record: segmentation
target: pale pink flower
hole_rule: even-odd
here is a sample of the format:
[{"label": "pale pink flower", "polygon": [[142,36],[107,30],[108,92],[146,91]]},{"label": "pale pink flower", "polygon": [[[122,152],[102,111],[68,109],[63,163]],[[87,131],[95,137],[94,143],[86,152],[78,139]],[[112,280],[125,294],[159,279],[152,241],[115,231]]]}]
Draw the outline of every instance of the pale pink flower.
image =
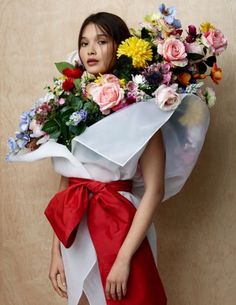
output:
[{"label": "pale pink flower", "polygon": [[203,34],[202,39],[203,44],[210,48],[215,55],[219,55],[226,49],[227,45],[227,40],[224,35],[220,30],[216,29],[210,29],[209,31]]},{"label": "pale pink flower", "polygon": [[186,59],[187,55],[183,42],[178,39],[174,37],[168,37],[163,43],[159,43],[158,46],[158,53],[162,55],[165,61],[170,63],[175,66],[182,66],[180,67],[186,66],[188,62],[187,57]]},{"label": "pale pink flower", "polygon": [[101,84],[109,83],[113,83],[120,84],[120,82],[119,77],[118,79],[115,75],[111,74],[103,74],[101,77],[101,79],[99,79],[99,84],[101,81]]},{"label": "pale pink flower", "polygon": [[108,114],[110,113],[110,109],[122,102],[124,98],[124,91],[117,82],[111,83],[110,82],[99,86],[95,83],[89,88],[89,92],[91,95],[95,103],[99,105],[100,109],[103,114]]},{"label": "pale pink flower", "polygon": [[193,42],[191,43],[185,42],[185,48],[187,53],[192,53],[196,54],[205,55],[204,50],[204,45],[200,44],[197,42]]},{"label": "pale pink flower", "polygon": [[63,105],[65,103],[65,99],[64,98],[60,98],[58,101],[59,106],[60,105]]},{"label": "pale pink flower", "polygon": [[51,137],[47,134],[46,134],[36,142],[36,145],[40,145],[46,143],[50,138]]},{"label": "pale pink flower", "polygon": [[33,137],[37,138],[41,136],[47,134],[43,131],[42,130],[42,125],[37,123],[38,122],[34,119],[30,122],[29,129],[32,130],[33,134],[32,132],[31,137]]},{"label": "pale pink flower", "polygon": [[162,85],[160,87],[159,86],[153,94],[155,96],[155,100],[156,102],[162,110],[166,111],[173,110],[177,108],[181,101],[180,96],[176,91],[178,87],[177,83],[170,86]]}]

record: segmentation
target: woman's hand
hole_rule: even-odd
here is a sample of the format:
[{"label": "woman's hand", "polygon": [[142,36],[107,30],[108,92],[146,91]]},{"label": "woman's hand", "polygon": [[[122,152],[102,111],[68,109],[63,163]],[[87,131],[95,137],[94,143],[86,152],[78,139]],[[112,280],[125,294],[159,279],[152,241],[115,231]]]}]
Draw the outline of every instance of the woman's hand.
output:
[{"label": "woman's hand", "polygon": [[108,300],[112,297],[113,300],[120,300],[126,295],[127,289],[127,283],[129,275],[130,269],[130,261],[121,259],[117,257],[107,277],[106,283],[106,287],[105,292],[106,290],[106,296]]},{"label": "woman's hand", "polygon": [[[67,297],[67,293],[65,289],[66,289],[66,280],[65,276],[63,263],[62,259],[61,254],[58,249],[58,251],[52,252],[50,269],[49,272],[49,278],[52,284],[54,290],[62,297],[68,298]],[[58,276],[59,274],[60,279],[60,283],[59,285]],[[63,290],[60,286],[60,284],[61,284],[64,288]]]}]

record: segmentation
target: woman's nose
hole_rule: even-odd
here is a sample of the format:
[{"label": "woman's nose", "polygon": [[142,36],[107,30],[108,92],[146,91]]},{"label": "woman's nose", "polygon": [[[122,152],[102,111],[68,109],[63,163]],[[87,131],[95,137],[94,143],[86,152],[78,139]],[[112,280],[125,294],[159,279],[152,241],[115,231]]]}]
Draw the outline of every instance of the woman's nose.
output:
[{"label": "woman's nose", "polygon": [[95,45],[91,45],[88,49],[88,55],[96,55],[96,50],[94,46]]}]

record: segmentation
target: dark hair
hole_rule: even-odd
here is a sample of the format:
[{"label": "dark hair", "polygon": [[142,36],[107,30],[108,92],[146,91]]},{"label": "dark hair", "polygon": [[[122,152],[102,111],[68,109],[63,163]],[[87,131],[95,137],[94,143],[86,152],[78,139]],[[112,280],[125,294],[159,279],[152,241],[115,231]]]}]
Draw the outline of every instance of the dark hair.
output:
[{"label": "dark hair", "polygon": [[[113,51],[114,53],[116,49],[119,44],[124,40],[130,37],[131,36],[128,28],[125,22],[118,16],[114,14],[106,12],[99,12],[95,14],[92,14],[85,19],[82,25],[79,33],[78,42],[78,53],[79,55],[81,45],[81,41],[83,33],[84,30],[87,25],[92,23],[99,27],[99,29],[110,37],[113,41]],[[108,70],[112,69],[113,66],[112,61],[108,64]]]},{"label": "dark hair", "polygon": [[98,26],[98,27],[112,38],[117,45],[118,45],[124,40],[131,36],[128,28],[125,22],[118,16],[114,14],[106,12],[99,12],[95,14],[92,14],[85,19],[81,27],[78,39],[78,52],[79,52],[81,45],[81,40],[84,29],[88,24],[93,23]]}]

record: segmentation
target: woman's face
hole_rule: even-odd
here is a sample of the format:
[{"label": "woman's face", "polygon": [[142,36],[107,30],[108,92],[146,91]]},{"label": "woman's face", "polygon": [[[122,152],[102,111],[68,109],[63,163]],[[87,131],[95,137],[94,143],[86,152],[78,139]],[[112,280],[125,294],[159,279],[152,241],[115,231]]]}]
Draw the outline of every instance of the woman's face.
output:
[{"label": "woman's face", "polygon": [[90,23],[84,28],[81,39],[79,52],[80,58],[86,70],[90,73],[96,75],[100,73],[108,73],[115,61],[115,55],[116,47],[111,37],[110,37],[105,33],[94,23]]}]

